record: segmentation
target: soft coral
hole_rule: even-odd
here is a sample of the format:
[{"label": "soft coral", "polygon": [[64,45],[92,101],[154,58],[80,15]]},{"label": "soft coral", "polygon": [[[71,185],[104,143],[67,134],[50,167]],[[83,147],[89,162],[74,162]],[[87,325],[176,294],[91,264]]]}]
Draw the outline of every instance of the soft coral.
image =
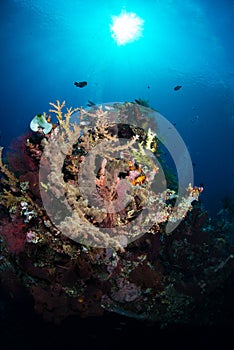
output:
[{"label": "soft coral", "polygon": [[13,221],[9,221],[7,218],[3,219],[0,228],[0,233],[1,235],[4,239],[6,243],[7,249],[11,254],[16,254],[21,252],[24,250],[24,246],[26,235],[26,225],[21,218]]}]

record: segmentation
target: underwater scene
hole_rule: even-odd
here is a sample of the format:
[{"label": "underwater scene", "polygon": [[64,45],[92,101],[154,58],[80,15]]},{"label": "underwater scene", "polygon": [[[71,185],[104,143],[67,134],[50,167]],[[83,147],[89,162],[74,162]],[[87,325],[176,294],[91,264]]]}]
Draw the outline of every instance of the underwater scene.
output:
[{"label": "underwater scene", "polygon": [[234,332],[234,168],[233,164],[234,128],[234,0],[125,0],[86,0],[1,0],[0,5],[0,65],[1,69],[0,138],[0,350],[7,350],[22,345],[24,349],[49,346],[53,349],[68,347],[107,348],[126,345],[144,347],[153,342],[154,346],[178,345],[183,348],[195,349],[214,344],[224,348]]}]

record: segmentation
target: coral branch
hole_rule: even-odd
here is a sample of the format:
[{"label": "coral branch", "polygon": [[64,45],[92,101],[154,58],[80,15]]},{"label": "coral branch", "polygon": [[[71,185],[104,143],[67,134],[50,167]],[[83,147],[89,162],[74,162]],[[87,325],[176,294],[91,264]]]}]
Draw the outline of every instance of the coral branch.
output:
[{"label": "coral branch", "polygon": [[51,102],[49,103],[53,108],[54,106],[54,109],[50,109],[49,111],[56,114],[56,116],[59,122],[62,121],[63,117],[62,110],[65,105],[65,101],[62,102],[62,105],[57,99],[57,104]]}]

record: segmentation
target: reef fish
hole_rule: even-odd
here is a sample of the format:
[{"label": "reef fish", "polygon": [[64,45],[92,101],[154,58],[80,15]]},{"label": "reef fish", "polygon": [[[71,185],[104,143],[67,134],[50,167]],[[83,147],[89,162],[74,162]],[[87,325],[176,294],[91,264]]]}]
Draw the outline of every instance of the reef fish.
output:
[{"label": "reef fish", "polygon": [[87,102],[86,106],[91,107],[96,105],[93,101],[89,100],[88,99],[88,104]]},{"label": "reef fish", "polygon": [[176,91],[181,89],[183,87],[179,85],[178,85],[174,87],[175,92]]},{"label": "reef fish", "polygon": [[77,87],[82,88],[86,86],[87,84],[87,82],[85,81],[81,81],[83,82],[76,82],[73,84]]}]

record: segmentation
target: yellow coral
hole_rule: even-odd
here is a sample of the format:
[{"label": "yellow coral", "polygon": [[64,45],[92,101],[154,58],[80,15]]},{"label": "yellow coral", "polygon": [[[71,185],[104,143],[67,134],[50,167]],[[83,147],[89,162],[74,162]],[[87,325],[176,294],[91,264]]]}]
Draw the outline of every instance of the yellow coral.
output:
[{"label": "yellow coral", "polygon": [[70,122],[70,118],[73,113],[79,110],[77,109],[79,108],[74,108],[74,110],[71,106],[70,108],[67,108],[67,113],[64,114],[65,118],[65,122],[67,126],[68,126]]},{"label": "yellow coral", "polygon": [[74,108],[74,110],[71,106],[70,108],[66,108],[66,113],[63,114],[62,109],[63,109],[65,105],[65,101],[64,100],[61,104],[57,99],[57,104],[50,102],[50,105],[54,107],[54,109],[50,109],[49,111],[56,114],[56,116],[59,122],[59,124],[63,129],[64,132],[65,130],[66,137],[68,140],[72,140],[74,135],[79,135],[80,131],[80,127],[74,123],[71,123],[70,120],[72,114],[77,111],[81,109],[79,108]]},{"label": "yellow coral", "polygon": [[65,105],[65,101],[62,102],[62,105],[57,99],[57,104],[55,104],[51,102],[49,103],[53,108],[54,106],[54,109],[50,109],[49,111],[56,114],[57,119],[60,121],[62,121],[63,118],[62,109]]}]

